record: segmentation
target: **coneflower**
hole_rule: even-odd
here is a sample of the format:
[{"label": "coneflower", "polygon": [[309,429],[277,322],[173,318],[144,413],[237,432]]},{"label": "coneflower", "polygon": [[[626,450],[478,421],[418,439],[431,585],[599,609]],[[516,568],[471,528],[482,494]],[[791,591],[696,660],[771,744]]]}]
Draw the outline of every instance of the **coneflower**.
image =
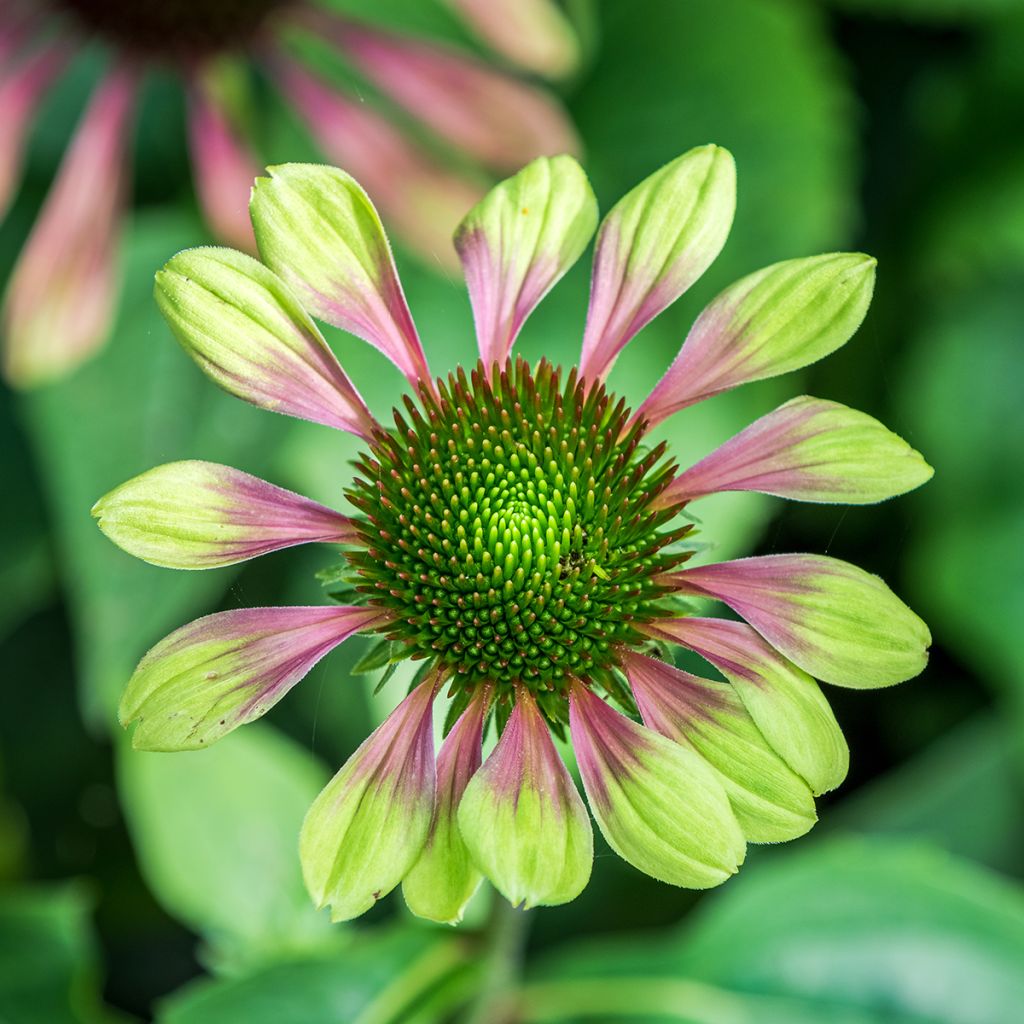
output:
[{"label": "coneflower", "polygon": [[[588,883],[593,853],[590,819],[553,738],[569,737],[593,816],[610,846],[638,869],[674,885],[708,888],[726,880],[744,860],[746,842],[782,841],[804,834],[816,821],[814,796],[839,785],[847,771],[847,745],[816,680],[864,688],[894,684],[922,671],[930,638],[926,626],[878,578],[842,561],[809,554],[766,556],[696,566],[689,503],[719,491],[751,490],[803,501],[870,503],[907,491],[932,475],[921,456],[876,420],[833,402],[802,396],[769,413],[696,464],[681,471],[663,444],[649,445],[649,427],[710,395],[807,365],[842,346],[860,325],[873,293],[874,259],[843,253],[779,262],[732,285],[702,312],[666,375],[634,412],[604,382],[620,350],[703,273],[724,244],[735,206],[735,168],[728,152],[710,145],[688,152],[641,183],[609,212],[598,233],[581,361],[572,369],[510,358],[524,319],[586,248],[598,221],[596,202],[581,167],[570,157],[540,158],[496,188],[466,216],[456,235],[477,329],[480,361],[432,378],[378,218],[364,191],[343,171],[311,164],[277,166],[254,186],[251,211],[262,262],[232,250],[204,248],[179,253],[157,274],[157,301],[183,346],[214,381],[250,403],[355,433],[364,444],[342,514],[226,466],[184,461],[151,470],[103,497],[94,510],[101,528],[124,549],[159,566],[207,569],[306,541],[335,543],[343,552],[333,606],[241,609],[210,615],[175,632],[145,655],[127,688],[120,716],[141,749],[199,748],[265,713],[326,653],[354,633],[377,635],[380,663],[417,662],[409,694],[330,782],[306,816],[300,853],[310,893],[339,920],[359,915],[399,884],[415,914],[455,922],[483,876],[514,904],[558,904],[573,899]],[[410,384],[390,423],[376,421],[319,333],[311,314],[362,337],[391,357]],[[676,648],[697,652],[722,678],[701,678],[673,666]],[[746,621],[696,615],[692,598],[721,601]],[[434,760],[434,716],[443,701],[444,740]],[[481,748],[489,730],[497,742],[485,760]]]}]

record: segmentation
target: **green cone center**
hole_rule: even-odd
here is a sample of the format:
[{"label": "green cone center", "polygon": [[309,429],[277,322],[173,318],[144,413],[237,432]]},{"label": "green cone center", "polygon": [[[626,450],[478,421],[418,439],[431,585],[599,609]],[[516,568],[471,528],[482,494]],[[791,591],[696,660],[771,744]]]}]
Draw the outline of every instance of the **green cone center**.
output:
[{"label": "green cone center", "polygon": [[569,675],[587,679],[613,663],[615,645],[640,640],[634,625],[662,613],[657,606],[664,593],[654,578],[681,559],[665,549],[683,533],[662,529],[677,510],[655,510],[653,504],[675,469],[662,456],[662,448],[644,448],[642,424],[630,425],[630,411],[600,386],[585,389],[572,371],[565,380],[545,361],[534,372],[520,361],[488,376],[479,364],[468,379],[462,371],[395,414],[395,428],[380,435],[357,464],[359,475],[349,497],[365,516],[359,527],[366,547],[348,554],[366,600],[395,614],[387,635],[408,647],[412,656],[437,661],[469,691],[481,683],[524,684],[536,693],[564,693]]}]

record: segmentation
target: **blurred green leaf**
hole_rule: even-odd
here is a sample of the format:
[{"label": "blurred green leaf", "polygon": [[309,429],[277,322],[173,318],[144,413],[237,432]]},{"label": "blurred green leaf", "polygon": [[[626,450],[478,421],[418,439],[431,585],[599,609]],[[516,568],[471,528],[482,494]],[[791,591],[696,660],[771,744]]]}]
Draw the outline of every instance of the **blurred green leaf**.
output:
[{"label": "blurred green leaf", "polygon": [[0,504],[0,592],[5,596],[0,605],[0,639],[52,596],[55,580],[52,546],[49,539],[43,501],[24,438],[16,424],[10,393],[5,391],[0,396],[0,478],[10,499]]},{"label": "blurred green leaf", "polygon": [[118,322],[106,351],[70,378],[24,397],[23,410],[34,444],[55,530],[62,581],[69,597],[77,640],[83,704],[91,722],[110,729],[116,700],[140,655],[166,632],[222,593],[233,575],[229,572],[193,573],[171,572],[146,565],[117,550],[96,528],[88,512],[94,502],[111,488],[155,464],[182,458],[204,458],[259,472],[290,425],[281,417],[270,416],[218,391],[177,346],[152,300],[153,272],[173,253],[206,237],[196,220],[181,212],[141,215],[128,237],[124,261],[126,277]]},{"label": "blurred green leaf", "polygon": [[909,438],[936,466],[936,476],[913,506],[917,515],[907,560],[917,603],[942,637],[966,664],[976,667],[998,691],[1014,696],[1024,708],[1024,639],[1019,626],[1024,617],[1024,519],[1019,512],[1024,498],[1024,409],[1020,394],[1020,281],[991,282],[936,302],[922,322],[917,343],[904,369],[899,400]]},{"label": "blurred green leaf", "polygon": [[113,1019],[101,1006],[95,952],[90,928],[91,901],[80,885],[65,885],[60,887],[11,890],[0,894],[0,1020],[7,1024],[99,1024]]},{"label": "blurred green leaf", "polygon": [[[526,1020],[572,1021],[608,1019],[597,1001],[605,978],[633,995],[635,1009],[612,1017],[618,1022],[675,1019],[713,1024],[823,1022],[886,1024],[1002,1024],[1015,1018],[1024,999],[1024,895],[1020,888],[927,847],[848,839],[815,845],[748,870],[705,902],[692,925],[670,940],[664,937],[567,953],[558,964],[545,967],[540,979],[549,1000],[557,997],[560,983],[570,983],[582,994],[590,988],[588,1007],[555,1016],[538,1013]],[[689,1002],[669,1004],[674,985],[681,996],[689,984]]]},{"label": "blurred green leaf", "polygon": [[832,808],[819,828],[906,837],[928,841],[945,851],[1006,871],[1015,871],[1020,865],[1020,851],[1024,845],[1024,822],[1019,811],[1024,790],[1024,744],[1012,718],[984,713],[955,728],[911,760],[884,774]]},{"label": "blurred green leaf", "polygon": [[327,778],[319,763],[294,743],[267,725],[256,724],[239,731],[205,751],[166,754],[134,751],[124,742],[119,751],[120,788],[125,812],[142,869],[152,891],[169,912],[205,936],[208,960],[220,971],[237,971],[244,965],[317,945],[332,933],[326,915],[314,910],[302,882],[298,854],[298,834],[304,815]]},{"label": "blurred green leaf", "polygon": [[440,1010],[455,982],[454,997],[461,997],[460,975],[464,976],[468,952],[466,945],[435,930],[408,928],[378,933],[364,932],[352,937],[349,944],[305,958],[269,965],[258,972],[227,981],[198,983],[169,1000],[157,1018],[160,1024],[316,1024],[332,1022],[351,1024],[421,1024],[444,1019]]}]

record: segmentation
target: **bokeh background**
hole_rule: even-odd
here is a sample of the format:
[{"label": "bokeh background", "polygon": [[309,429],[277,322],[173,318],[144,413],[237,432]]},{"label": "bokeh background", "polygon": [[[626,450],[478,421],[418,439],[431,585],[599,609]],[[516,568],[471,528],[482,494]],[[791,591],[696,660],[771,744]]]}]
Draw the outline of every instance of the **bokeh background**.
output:
[{"label": "bokeh background", "polygon": [[[4,389],[0,409],[0,667],[0,1020],[7,1024],[157,1020],[172,1024],[449,1021],[485,986],[512,988],[511,1021],[684,1021],[702,1024],[1007,1024],[1024,1019],[1024,365],[1024,17],[1020,0],[574,0],[566,6],[584,43],[582,66],[558,87],[579,131],[602,208],[662,163],[697,143],[720,142],[737,156],[740,200],[733,235],[711,272],[631,345],[611,381],[636,401],[659,376],[699,308],[736,276],[783,258],[856,247],[879,257],[877,295],[864,327],[842,351],[806,372],[725,395],[669,422],[674,444],[697,457],[781,400],[806,392],[865,409],[922,449],[937,473],[923,490],[882,506],[848,510],[747,497],[709,501],[700,514],[721,555],[807,549],[850,560],[884,576],[931,624],[937,643],[923,676],[885,692],[828,691],[853,752],[848,782],[822,801],[817,829],[786,847],[752,848],[742,873],[719,890],[700,895],[651,882],[599,845],[592,884],[574,904],[531,913],[518,943],[492,957],[485,943],[487,896],[478,899],[460,932],[415,923],[394,895],[356,925],[332,928],[306,902],[294,847],[299,821],[318,788],[389,708],[387,694],[371,703],[372,678],[350,676],[358,641],[329,656],[267,719],[198,754],[133,754],[115,726],[116,698],[141,652],[174,626],[216,608],[321,600],[315,575],[330,553],[296,548],[235,571],[178,575],[137,563],[103,540],[88,516],[92,502],[117,483],[160,462],[192,457],[232,463],[330,503],[339,499],[352,450],[344,437],[250,409],[213,388],[174,343],[151,301],[152,272],[177,249],[209,240],[191,188],[179,90],[158,75],[149,82],[140,114],[123,292],[110,346],[67,379],[24,394]],[[103,58],[101,47],[85,52],[46,103],[32,133],[24,181],[0,233],[0,281],[8,276]],[[397,259],[434,367],[475,357],[467,303],[459,280],[402,248]],[[528,324],[524,352],[574,359],[586,303],[586,267],[581,264]],[[467,44],[455,18],[440,2],[344,2],[363,16]],[[337,331],[328,336],[373,408],[385,412],[401,380],[372,350]],[[267,160],[307,159],[316,151],[280,104],[254,110]]]}]

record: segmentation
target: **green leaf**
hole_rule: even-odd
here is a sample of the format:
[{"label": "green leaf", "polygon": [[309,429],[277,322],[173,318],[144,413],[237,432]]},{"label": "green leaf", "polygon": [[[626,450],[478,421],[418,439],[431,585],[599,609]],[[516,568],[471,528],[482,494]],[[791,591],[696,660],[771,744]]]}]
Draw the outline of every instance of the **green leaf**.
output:
[{"label": "green leaf", "polygon": [[269,438],[283,439],[289,424],[220,393],[189,363],[163,322],[152,296],[153,272],[176,250],[204,236],[204,229],[192,218],[179,212],[138,216],[125,253],[126,279],[118,322],[105,352],[69,379],[26,396],[23,406],[48,500],[75,631],[82,700],[88,718],[106,730],[114,725],[117,699],[141,653],[193,611],[216,599],[232,578],[232,570],[206,574],[172,572],[145,565],[118,551],[96,528],[87,511],[110,488],[168,458],[205,458],[255,470],[270,457]]},{"label": "green leaf", "polygon": [[563,997],[570,985],[585,1000],[558,1014],[524,1014],[525,1021],[684,1021],[705,1024],[820,1024],[1003,1024],[1017,1017],[1024,994],[1024,896],[1019,887],[927,848],[874,841],[848,840],[811,847],[748,871],[706,903],[706,912],[674,939],[610,943],[569,954],[544,969],[532,999]]},{"label": "green leaf", "polygon": [[12,890],[0,895],[0,1021],[11,1024],[98,1024],[114,1019],[101,1007],[96,954],[90,930],[91,900],[79,884],[59,887]]},{"label": "green leaf", "polygon": [[120,745],[118,765],[122,800],[142,870],[153,892],[166,909],[205,938],[212,961],[223,970],[315,945],[328,935],[327,916],[316,913],[302,883],[298,853],[298,836],[302,820],[326,775],[307,753],[271,728],[255,724],[205,751],[159,754],[131,750],[126,742]]},{"label": "green leaf", "polygon": [[382,932],[362,932],[349,943],[314,955],[273,964],[253,973],[225,981],[199,982],[171,998],[157,1017],[160,1024],[308,1024],[334,1022],[349,1024],[397,1024],[415,1020],[441,1020],[441,1016],[420,1015],[434,998],[439,1000],[441,986],[464,968],[468,948],[433,931],[412,928]]}]

